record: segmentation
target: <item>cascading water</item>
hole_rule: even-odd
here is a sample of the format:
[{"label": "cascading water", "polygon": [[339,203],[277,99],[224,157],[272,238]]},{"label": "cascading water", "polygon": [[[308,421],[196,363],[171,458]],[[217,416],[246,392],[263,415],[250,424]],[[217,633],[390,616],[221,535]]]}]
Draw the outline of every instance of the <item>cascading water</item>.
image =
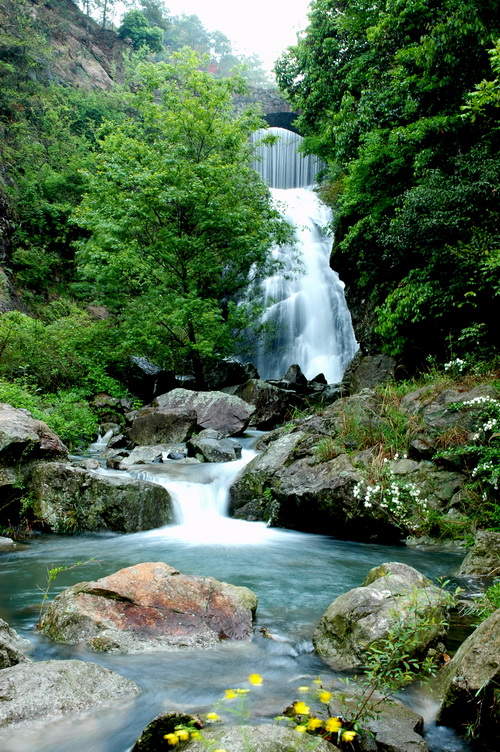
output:
[{"label": "cascading water", "polygon": [[282,378],[291,364],[298,364],[308,380],[323,372],[329,383],[339,382],[358,347],[345,299],[343,283],[329,265],[332,240],[324,231],[331,218],[330,209],[322,203],[312,188],[320,163],[316,158],[304,157],[297,151],[302,139],[299,135],[280,128],[272,128],[255,134],[256,141],[270,133],[280,138],[273,146],[257,145],[254,166],[268,185],[285,218],[295,229],[295,245],[275,248],[272,253],[281,263],[284,271],[262,282],[262,293],[267,309],[263,320],[271,325],[272,333],[270,339],[251,359],[258,369],[261,378]]}]

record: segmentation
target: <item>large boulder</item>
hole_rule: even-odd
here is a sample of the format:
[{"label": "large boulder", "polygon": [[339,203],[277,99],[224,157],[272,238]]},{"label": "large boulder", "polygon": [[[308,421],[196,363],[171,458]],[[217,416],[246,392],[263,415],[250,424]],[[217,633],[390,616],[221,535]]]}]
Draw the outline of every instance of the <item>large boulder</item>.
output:
[{"label": "large boulder", "polygon": [[254,406],[255,410],[250,419],[250,426],[264,430],[274,427],[283,422],[287,416],[291,414],[294,407],[303,406],[303,401],[299,399],[294,391],[282,389],[265,381],[257,379],[251,379],[237,387],[234,393],[246,402]]},{"label": "large boulder", "polygon": [[354,368],[350,378],[350,382],[349,386],[351,395],[367,388],[372,389],[377,385],[385,383],[393,380],[396,366],[396,361],[390,356],[383,354],[377,354],[372,356],[366,356],[360,359],[359,364]]},{"label": "large boulder", "polygon": [[212,578],[186,575],[163,563],[143,563],[122,570],[96,581],[79,583],[60,593],[49,606],[41,621],[41,629],[54,641],[71,644],[85,644],[90,650],[123,653],[132,653],[191,648],[209,648],[226,639],[243,640],[250,638],[252,631],[252,619],[257,606],[257,597],[249,589],[220,582]]},{"label": "large boulder", "polygon": [[461,576],[486,577],[500,576],[500,533],[489,531],[481,531],[477,533],[473,548],[469,552],[462,563],[457,574]]},{"label": "large boulder", "polygon": [[67,458],[68,450],[56,434],[42,421],[34,419],[27,410],[13,408],[10,404],[0,403],[0,462],[5,465],[11,465],[20,461],[24,463],[36,459],[56,459]]},{"label": "large boulder", "polygon": [[70,713],[79,712],[131,698],[139,693],[139,688],[134,682],[109,669],[92,663],[75,660],[52,660],[18,665],[0,670],[0,727],[12,726],[38,720],[43,721]]},{"label": "large boulder", "polygon": [[[199,392],[182,389],[175,389],[170,392],[160,396],[153,402],[153,407],[160,410],[173,409],[193,410],[196,415],[196,422],[199,430],[211,428],[226,436],[242,433],[248,425],[255,408],[236,396],[217,391],[207,392]],[[141,443],[155,443],[150,441]]]},{"label": "large boulder", "polygon": [[472,730],[475,736],[480,736],[491,741],[494,736],[500,737],[500,643],[500,608],[479,625],[462,644],[455,655],[445,668],[445,678],[443,686],[443,700],[438,719],[440,723],[458,728],[463,733]]},{"label": "large boulder", "polygon": [[29,646],[29,642],[20,637],[6,622],[0,619],[0,669],[2,669],[16,665],[20,663],[24,663],[29,661],[25,653]]},{"label": "large boulder", "polygon": [[313,643],[318,654],[336,669],[355,669],[364,666],[367,647],[386,638],[400,624],[408,631],[407,649],[412,656],[421,656],[439,639],[445,634],[444,620],[453,599],[441,589],[435,586],[419,572],[406,564],[391,562],[370,570],[362,585],[340,596],[328,607],[313,634]]},{"label": "large boulder", "polygon": [[49,530],[60,533],[107,530],[128,533],[156,528],[172,522],[172,508],[169,494],[164,487],[150,482],[123,477],[105,475],[63,463],[39,463],[32,467],[26,484],[33,500],[33,513]]},{"label": "large boulder", "polygon": [[[197,424],[197,416],[196,411],[183,405],[173,407],[164,405],[153,404],[128,415],[131,425],[127,432],[129,439],[137,445],[156,445],[165,443],[176,444],[184,441],[195,432]],[[177,391],[188,391],[186,390],[173,390]]]},{"label": "large boulder", "polygon": [[317,448],[324,436],[299,430],[289,434],[282,434],[268,445],[265,451],[249,463],[230,489],[231,512],[234,517],[248,519],[262,519],[275,526],[333,535],[337,537],[358,540],[399,541],[402,533],[384,509],[374,507],[370,509],[364,507],[354,493],[354,489],[363,476],[355,469],[349,456],[340,449],[332,452],[333,457],[325,459],[318,457]]}]

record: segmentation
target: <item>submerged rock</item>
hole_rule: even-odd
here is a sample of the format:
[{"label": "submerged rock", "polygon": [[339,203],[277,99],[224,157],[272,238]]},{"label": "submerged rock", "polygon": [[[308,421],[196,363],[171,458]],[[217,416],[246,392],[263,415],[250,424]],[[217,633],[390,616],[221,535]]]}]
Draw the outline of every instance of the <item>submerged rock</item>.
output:
[{"label": "submerged rock", "polygon": [[28,662],[29,658],[24,654],[29,646],[29,641],[22,638],[4,621],[0,618],[0,669],[4,669],[18,664]]},{"label": "submerged rock", "polygon": [[213,578],[185,575],[164,563],[143,563],[122,570],[96,581],[79,583],[60,593],[49,606],[41,621],[41,628],[53,641],[71,644],[84,644],[91,650],[102,652],[132,653],[193,648],[209,648],[226,639],[245,640],[250,638],[252,631],[252,619],[257,607],[257,598],[251,590],[217,581]]},{"label": "submerged rock", "polygon": [[62,463],[41,463],[32,467],[26,486],[33,497],[33,511],[37,519],[42,521],[49,530],[60,533],[107,530],[128,533],[156,528],[173,521],[170,497],[166,489],[159,485],[145,481],[104,475]]},{"label": "submerged rock", "polygon": [[474,731],[474,735],[491,741],[493,736],[500,738],[500,704],[499,699],[500,665],[500,608],[477,627],[475,631],[464,641],[453,658],[444,669],[443,700],[438,719],[440,723],[458,728],[463,734],[471,727]]},{"label": "submerged rock", "polygon": [[32,721],[49,719],[110,704],[126,698],[132,698],[140,692],[139,687],[132,681],[107,668],[92,663],[75,660],[52,660],[35,663],[22,664],[0,671],[0,727],[12,726]]},{"label": "submerged rock", "polygon": [[[366,657],[366,648],[381,639],[386,639],[392,629],[401,623],[408,631],[408,643],[405,647],[411,656],[422,656],[447,631],[443,621],[453,600],[451,596],[433,584],[416,570],[406,564],[391,562],[371,570],[362,585],[338,597],[328,608],[313,634],[313,644],[319,655],[336,669],[353,669],[362,667]],[[424,626],[418,626],[423,618]]]}]

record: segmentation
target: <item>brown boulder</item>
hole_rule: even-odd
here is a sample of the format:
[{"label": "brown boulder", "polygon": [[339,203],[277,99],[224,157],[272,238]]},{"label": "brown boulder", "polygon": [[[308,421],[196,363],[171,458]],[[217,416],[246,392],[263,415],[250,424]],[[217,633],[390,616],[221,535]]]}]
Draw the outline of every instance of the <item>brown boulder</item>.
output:
[{"label": "brown boulder", "polygon": [[54,599],[41,621],[41,628],[53,641],[71,644],[84,643],[90,650],[125,653],[149,652],[160,650],[212,647],[224,639],[243,640],[249,638],[252,632],[252,618],[257,606],[257,597],[249,589],[220,582],[212,578],[186,575],[163,563],[143,563],[119,571],[97,581],[80,583],[65,590]]}]

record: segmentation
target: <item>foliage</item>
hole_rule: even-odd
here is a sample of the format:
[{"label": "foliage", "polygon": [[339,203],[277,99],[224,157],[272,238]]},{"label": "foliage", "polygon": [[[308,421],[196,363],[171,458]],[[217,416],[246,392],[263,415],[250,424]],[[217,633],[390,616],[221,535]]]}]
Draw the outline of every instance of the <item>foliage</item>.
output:
[{"label": "foliage", "polygon": [[133,47],[137,50],[145,47],[152,52],[160,52],[163,48],[163,30],[159,27],[151,26],[145,15],[138,10],[132,10],[125,14],[118,30],[118,36],[123,39],[129,39],[132,43]]},{"label": "foliage", "polygon": [[77,391],[65,391],[61,390],[54,394],[47,393],[42,396],[36,388],[30,387],[24,382],[16,381],[10,382],[0,379],[0,402],[8,403],[14,407],[28,410],[35,419],[42,420],[56,433],[69,448],[89,443],[97,432],[98,420],[88,403],[84,393]]},{"label": "foliage", "polygon": [[473,601],[467,611],[467,613],[472,615],[477,618],[477,623],[481,623],[493,613],[500,608],[500,579],[496,579],[494,583],[479,596],[475,596]]},{"label": "foliage", "polygon": [[460,463],[469,476],[468,484],[470,497],[477,500],[475,504],[471,504],[468,513],[473,515],[480,526],[500,531],[500,499],[499,495],[500,473],[500,401],[486,396],[478,396],[468,402],[456,403],[456,409],[474,410],[477,415],[477,431],[469,437],[468,443],[453,446],[438,453],[436,458]]},{"label": "foliage", "polygon": [[222,356],[233,351],[235,334],[254,320],[258,310],[249,299],[243,301],[257,275],[267,273],[271,267],[270,246],[289,238],[289,229],[271,204],[269,192],[250,167],[249,134],[262,123],[256,111],[247,111],[235,118],[232,108],[232,94],[243,89],[241,78],[217,80],[199,69],[199,57],[187,50],[175,56],[174,64],[140,65],[141,86],[131,100],[137,115],[112,128],[104,129],[97,169],[88,179],[88,192],[76,215],[78,223],[90,233],[89,240],[80,243],[79,260],[83,292],[107,303],[123,321],[126,344],[163,366],[178,368],[190,361],[199,384],[203,384],[202,358],[209,355]]},{"label": "foliage", "polygon": [[39,621],[41,620],[44,604],[48,597],[50,589],[52,584],[61,573],[69,571],[94,561],[94,557],[93,557],[85,561],[79,561],[71,565],[64,565],[52,568],[47,571],[47,581],[46,586],[43,592],[42,598],[39,611]]},{"label": "foliage", "polygon": [[490,60],[498,73],[498,51],[488,52],[500,34],[499,0],[433,3],[429,0],[316,0],[312,3],[308,30],[277,64],[277,81],[301,115],[297,123],[306,136],[305,149],[322,157],[328,165],[326,196],[330,195],[335,204],[334,264],[361,299],[368,296],[377,307],[378,329],[387,350],[419,366],[429,351],[445,359],[451,333],[457,356],[467,351],[460,341],[461,331],[472,326],[484,326],[485,344],[490,351],[496,347],[495,323],[498,317],[499,265],[499,218],[496,196],[500,179],[497,103],[498,80],[477,84],[488,77]]}]

